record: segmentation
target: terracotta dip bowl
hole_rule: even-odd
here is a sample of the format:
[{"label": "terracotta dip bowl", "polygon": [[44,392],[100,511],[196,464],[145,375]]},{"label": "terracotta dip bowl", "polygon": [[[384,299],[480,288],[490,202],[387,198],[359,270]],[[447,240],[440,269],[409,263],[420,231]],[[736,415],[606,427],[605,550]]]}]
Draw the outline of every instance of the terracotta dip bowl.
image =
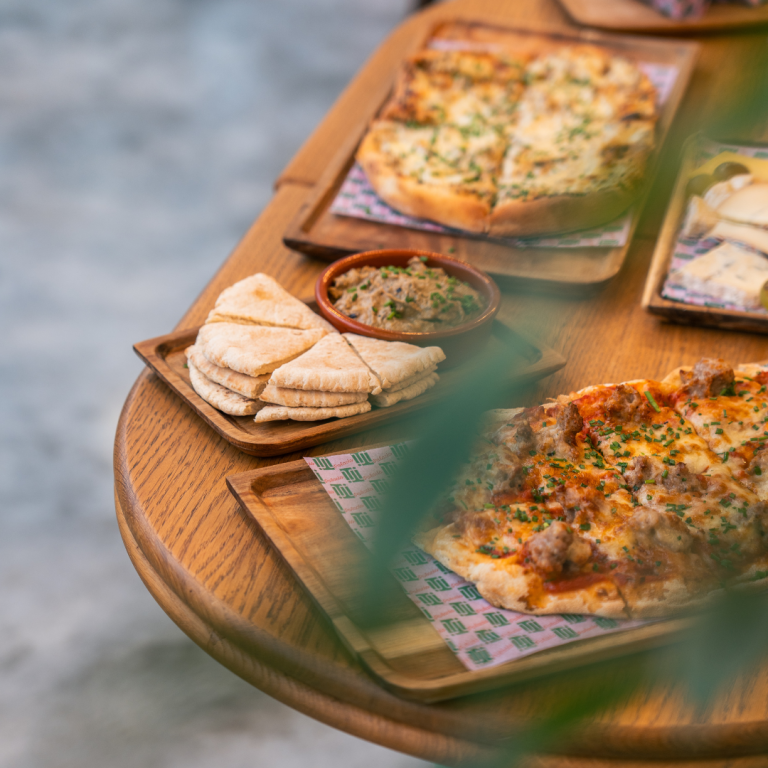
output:
[{"label": "terracotta dip bowl", "polygon": [[[422,346],[440,346],[447,357],[440,368],[448,368],[459,364],[481,350],[485,345],[491,333],[494,319],[500,307],[501,294],[494,281],[483,272],[458,259],[430,252],[413,249],[388,249],[355,254],[341,259],[328,266],[319,276],[315,288],[315,297],[319,311],[337,330],[390,341],[399,341]],[[367,266],[379,267],[388,266],[407,267],[407,262],[415,256],[426,257],[425,265],[429,267],[440,267],[448,274],[472,286],[482,297],[486,306],[482,313],[464,324],[448,329],[431,332],[395,332],[374,327],[358,322],[336,310],[329,297],[328,290],[335,278],[352,268]]]}]

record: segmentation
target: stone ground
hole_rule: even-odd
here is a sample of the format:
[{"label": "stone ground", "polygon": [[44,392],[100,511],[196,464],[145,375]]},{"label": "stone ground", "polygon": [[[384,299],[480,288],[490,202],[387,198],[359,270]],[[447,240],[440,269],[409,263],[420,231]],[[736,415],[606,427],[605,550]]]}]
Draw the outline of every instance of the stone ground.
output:
[{"label": "stone ground", "polygon": [[271,183],[372,49],[409,10],[405,0],[0,0],[0,395],[0,767],[5,768],[198,768],[236,768],[280,763],[282,768],[412,768],[427,765],[328,728],[270,699],[214,662],[175,627],[145,591],[123,549],[114,519],[111,460],[113,434],[121,405],[140,368],[130,343],[169,330],[271,196]]}]

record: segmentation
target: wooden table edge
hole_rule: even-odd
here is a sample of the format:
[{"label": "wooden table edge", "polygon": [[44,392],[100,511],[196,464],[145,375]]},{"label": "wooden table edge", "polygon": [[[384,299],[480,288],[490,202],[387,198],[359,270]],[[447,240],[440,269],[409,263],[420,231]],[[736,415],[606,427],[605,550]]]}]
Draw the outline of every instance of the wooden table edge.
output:
[{"label": "wooden table edge", "polygon": [[[389,719],[327,694],[263,663],[220,634],[185,603],[152,566],[134,537],[115,487],[115,503],[117,523],[127,554],[145,587],[167,615],[200,648],[232,672],[263,692],[296,710],[325,724],[355,736],[421,759],[452,765],[489,757],[489,751],[481,746]],[[760,754],[739,757],[665,761],[652,758],[645,760],[547,754],[534,756],[529,768],[613,768],[624,765],[628,768],[760,768],[765,764]]]},{"label": "wooden table edge", "polygon": [[[311,654],[291,649],[269,634],[246,622],[218,599],[203,592],[199,584],[171,555],[143,516],[141,508],[130,486],[123,441],[126,416],[139,390],[154,374],[146,369],[138,377],[125,401],[116,432],[114,459],[116,510],[121,533],[128,553],[142,579],[161,607],[173,618],[178,614],[187,622],[206,628],[190,635],[184,623],[176,622],[202,648],[218,659],[218,647],[227,648],[222,664],[248,681],[251,664],[273,665],[272,672],[348,708],[352,711],[412,730],[414,717],[432,722],[434,730],[419,730],[430,739],[443,739],[461,747],[460,754],[476,756],[485,750],[482,744],[453,738],[450,734],[461,732],[463,724],[460,719],[436,708],[433,719],[427,715],[432,706],[402,699],[388,692],[367,676],[361,681],[363,673],[350,673],[339,666],[318,665]],[[580,729],[578,742],[605,744],[601,753],[574,742],[563,748],[562,758],[583,755],[591,760],[622,760],[614,745],[624,745],[620,752],[641,754],[651,760],[666,759],[678,764],[680,759],[694,753],[713,759],[737,754],[748,756],[764,753],[768,747],[768,735],[761,721],[734,724],[655,728],[595,725]],[[357,735],[346,717],[336,720],[327,719],[318,702],[318,712],[304,704],[295,708],[324,722]],[[395,747],[416,756],[424,754],[432,760],[448,748],[443,744],[434,752]],[[257,687],[294,707],[291,697],[284,698],[254,682]],[[382,741],[374,734],[361,736],[389,747],[399,740]]]}]

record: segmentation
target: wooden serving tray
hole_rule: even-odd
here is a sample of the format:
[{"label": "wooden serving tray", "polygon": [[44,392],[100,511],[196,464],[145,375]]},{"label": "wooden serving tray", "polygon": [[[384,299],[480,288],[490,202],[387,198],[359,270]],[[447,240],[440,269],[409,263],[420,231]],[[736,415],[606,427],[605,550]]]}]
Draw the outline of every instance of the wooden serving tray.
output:
[{"label": "wooden serving tray", "polygon": [[[590,43],[605,46],[616,52],[647,61],[677,66],[679,73],[674,87],[662,108],[657,126],[657,145],[650,159],[643,190],[634,205],[634,214],[627,244],[617,247],[564,248],[517,248],[500,241],[470,234],[438,234],[333,214],[328,211],[354,161],[354,155],[365,131],[352,133],[341,140],[338,150],[284,235],[285,246],[320,259],[332,261],[351,253],[384,248],[414,248],[452,254],[495,276],[499,281],[519,285],[521,281],[549,289],[572,291],[595,289],[614,277],[621,269],[655,173],[660,150],[689,81],[699,46],[694,43],[612,35],[592,31],[550,32],[492,27],[467,21],[441,23],[424,41],[421,48],[432,38],[469,40],[480,43],[503,43],[521,50],[540,50],[561,44]],[[383,104],[374,94],[369,105],[371,119],[381,110]]]},{"label": "wooden serving tray", "polygon": [[[421,396],[386,408],[374,408],[369,412],[345,418],[313,422],[284,421],[263,423],[255,423],[252,416],[230,416],[216,409],[201,398],[191,386],[184,350],[194,344],[199,328],[179,331],[135,344],[134,349],[140,358],[205,421],[226,440],[246,453],[262,457],[273,456],[301,450],[366,430],[416,411],[440,398],[461,374],[464,366],[440,372],[440,382]],[[533,381],[551,374],[562,367],[566,361],[560,354],[544,345],[525,338],[496,319],[489,342],[502,352],[511,340],[523,348],[522,358],[510,373],[509,384]]]},{"label": "wooden serving tray", "polygon": [[601,637],[582,640],[539,652],[487,670],[469,671],[461,663],[391,575],[377,596],[378,605],[386,606],[389,624],[376,626],[366,625],[355,607],[360,599],[360,570],[370,555],[340,514],[306,462],[298,460],[227,477],[227,485],[245,511],[256,521],[262,531],[331,623],[345,645],[386,688],[405,698],[429,702],[457,697],[669,643],[685,622],[681,619],[663,621]]},{"label": "wooden serving tray", "polygon": [[768,5],[753,7],[735,4],[712,4],[701,18],[685,20],[677,20],[669,18],[637,0],[559,0],[564,9],[575,22],[588,26],[617,31],[644,32],[679,34],[698,34],[709,31],[728,30],[768,23]]},{"label": "wooden serving tray", "polygon": [[[752,312],[702,306],[666,299],[661,294],[676,244],[679,230],[686,211],[686,198],[685,189],[687,180],[696,163],[698,135],[687,140],[684,146],[681,166],[653,255],[642,298],[642,306],[650,312],[682,324],[710,326],[725,329],[768,333],[768,316]],[[733,142],[746,146],[748,141]]]}]

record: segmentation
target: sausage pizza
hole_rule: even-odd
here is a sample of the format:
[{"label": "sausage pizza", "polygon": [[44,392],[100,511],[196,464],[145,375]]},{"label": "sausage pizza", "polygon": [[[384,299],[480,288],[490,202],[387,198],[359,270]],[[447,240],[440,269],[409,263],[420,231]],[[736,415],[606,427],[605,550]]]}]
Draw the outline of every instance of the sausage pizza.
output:
[{"label": "sausage pizza", "polygon": [[439,524],[417,535],[416,543],[464,578],[474,582],[481,594],[494,605],[533,614],[581,612],[611,617],[652,617],[705,601],[712,592],[725,585],[758,582],[768,577],[768,426],[768,365],[745,365],[733,370],[724,361],[704,359],[691,368],[678,369],[661,382],[646,380],[590,387],[539,407],[493,412],[480,447],[464,470],[438,513]]}]

